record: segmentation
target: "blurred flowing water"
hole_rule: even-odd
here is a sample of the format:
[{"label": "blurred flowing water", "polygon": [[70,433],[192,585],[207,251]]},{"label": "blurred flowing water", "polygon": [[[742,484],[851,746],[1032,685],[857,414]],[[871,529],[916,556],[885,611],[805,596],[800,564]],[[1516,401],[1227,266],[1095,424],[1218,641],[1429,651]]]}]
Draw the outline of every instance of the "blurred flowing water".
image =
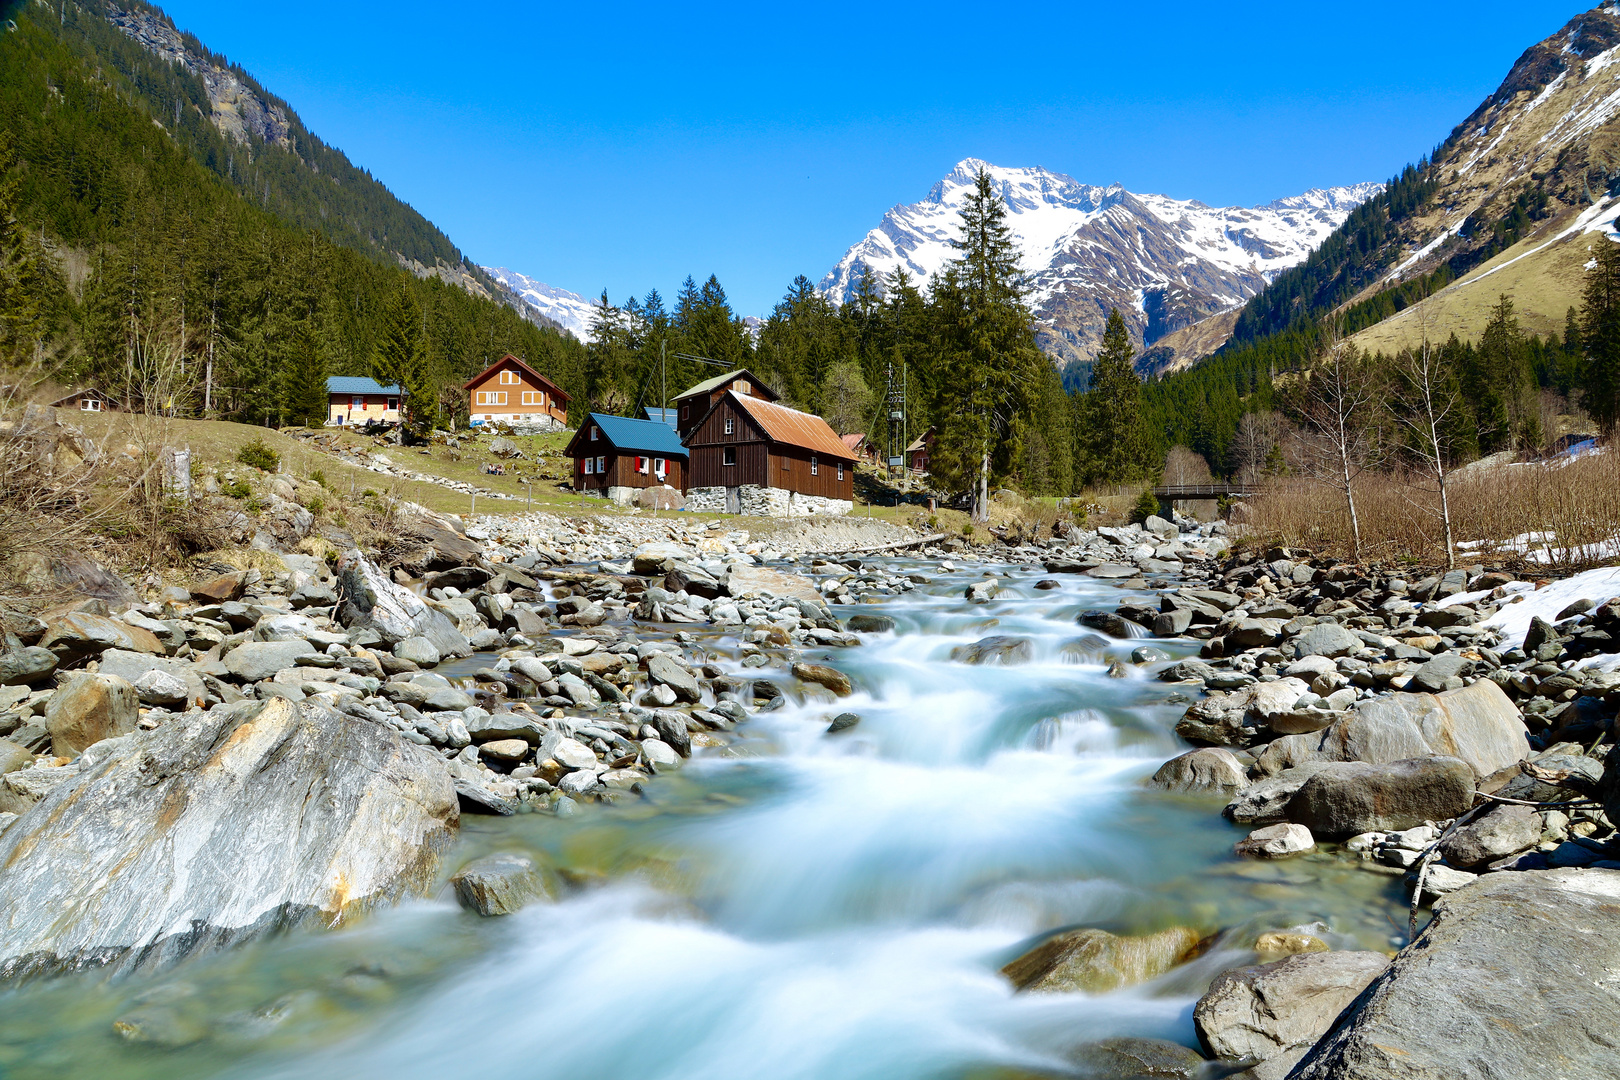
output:
[{"label": "blurred flowing water", "polygon": [[[1178,746],[1171,728],[1185,705],[1146,668],[1128,665],[1134,642],[1107,641],[1075,624],[1081,609],[1117,605],[1130,593],[1083,577],[1066,578],[1059,590],[1035,591],[1038,572],[1003,566],[1002,592],[988,604],[968,604],[962,590],[981,575],[897,562],[933,576],[930,586],[853,610],[891,615],[898,627],[858,648],[811,651],[855,679],[852,698],[811,697],[753,717],[726,751],[710,750],[649,785],[646,799],[585,808],[573,817],[467,818],[445,873],[475,855],[504,850],[534,853],[568,881],[567,899],[487,921],[460,911],[448,894],[377,914],[342,932],[290,934],[156,974],[113,981],[87,976],[26,985],[0,995],[0,1073],[10,1077],[302,1077],[849,1080],[1069,1074],[1064,1054],[1078,1044],[1125,1033],[1195,1043],[1190,1008],[1217,970],[1255,959],[1247,947],[1259,930],[1307,927],[1336,946],[1386,949],[1401,942],[1398,884],[1326,853],[1269,865],[1232,859],[1229,848],[1243,834],[1219,818],[1219,801],[1166,795],[1141,784]],[[1106,995],[1014,995],[997,969],[1049,930],[1080,925],[1136,934],[1184,924],[1221,937],[1212,951],[1153,982]],[[952,649],[991,635],[1028,639],[1027,663],[975,666],[951,660]],[[725,667],[743,672],[736,641],[712,631],[698,636]],[[848,710],[862,717],[857,727],[828,736],[828,718]],[[114,1028],[119,1020],[157,1041],[127,1042]],[[1175,657],[1194,654],[1195,642],[1153,643]],[[1106,674],[1113,659],[1128,662],[1124,678]]]}]

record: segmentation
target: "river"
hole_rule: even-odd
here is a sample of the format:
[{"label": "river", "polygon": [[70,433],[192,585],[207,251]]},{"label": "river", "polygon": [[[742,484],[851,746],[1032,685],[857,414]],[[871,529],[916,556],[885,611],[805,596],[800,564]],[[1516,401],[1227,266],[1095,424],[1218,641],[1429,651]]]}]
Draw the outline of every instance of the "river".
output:
[{"label": "river", "polygon": [[[379,913],[343,931],[288,934],[152,975],[114,981],[83,976],[21,986],[0,997],[0,1074],[21,1079],[70,1076],[108,1078],[567,1078],[571,1080],[890,1080],[1065,1075],[1075,1045],[1120,1034],[1195,1043],[1191,1007],[1217,970],[1252,960],[1256,932],[1306,927],[1335,946],[1389,950],[1405,943],[1399,884],[1325,852],[1274,864],[1233,859],[1230,845],[1243,834],[1218,816],[1219,801],[1149,791],[1142,781],[1180,748],[1171,728],[1186,704],[1129,656],[1144,641],[1105,642],[1074,623],[1078,611],[1121,603],[1117,587],[1074,575],[1053,591],[1036,591],[1037,571],[1005,566],[1001,595],[986,605],[962,599],[983,565],[953,573],[894,559],[931,575],[931,584],[854,610],[890,614],[899,628],[858,648],[812,650],[854,677],[854,697],[795,700],[757,717],[635,798],[565,816],[467,817],[448,869],[486,851],[527,851],[554,868],[564,900],[481,921],[446,896]],[[1135,934],[1183,924],[1220,937],[1206,954],[1152,982],[1106,995],[1015,995],[997,970],[1046,932],[1076,924]],[[951,660],[952,648],[994,634],[1030,639],[1029,663],[977,667]],[[743,671],[734,641],[710,631],[696,635],[729,670]],[[128,1042],[115,1033],[115,1021],[135,1016],[159,1044]],[[847,710],[862,717],[857,727],[828,736],[828,717]],[[1174,658],[1195,654],[1196,642],[1153,642]],[[1127,661],[1123,678],[1106,673],[1112,659]]]}]

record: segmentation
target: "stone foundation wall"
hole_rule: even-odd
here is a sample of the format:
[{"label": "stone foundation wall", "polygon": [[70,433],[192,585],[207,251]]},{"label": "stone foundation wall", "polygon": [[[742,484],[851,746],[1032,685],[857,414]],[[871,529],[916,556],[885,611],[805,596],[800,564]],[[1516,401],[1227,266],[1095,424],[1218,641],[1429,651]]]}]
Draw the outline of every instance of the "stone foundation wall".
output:
[{"label": "stone foundation wall", "polygon": [[612,502],[621,506],[635,505],[639,489],[627,486],[611,486],[607,488],[606,497]]},{"label": "stone foundation wall", "polygon": [[[739,488],[740,513],[748,516],[779,517],[840,516],[849,514],[853,507],[853,502],[790,492],[784,489],[744,485]],[[726,513],[726,487],[704,487],[693,489],[686,494],[686,506],[688,510],[705,513]]]}]

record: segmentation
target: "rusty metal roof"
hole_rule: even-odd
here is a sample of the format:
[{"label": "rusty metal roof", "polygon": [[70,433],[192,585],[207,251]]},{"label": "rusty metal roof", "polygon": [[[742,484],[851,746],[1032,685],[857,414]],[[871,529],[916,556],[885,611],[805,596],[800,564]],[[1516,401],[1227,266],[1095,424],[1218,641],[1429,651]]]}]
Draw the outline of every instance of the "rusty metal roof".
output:
[{"label": "rusty metal roof", "polygon": [[757,422],[768,438],[776,442],[803,448],[835,460],[853,461],[857,459],[823,418],[732,391],[727,391],[728,395]]}]

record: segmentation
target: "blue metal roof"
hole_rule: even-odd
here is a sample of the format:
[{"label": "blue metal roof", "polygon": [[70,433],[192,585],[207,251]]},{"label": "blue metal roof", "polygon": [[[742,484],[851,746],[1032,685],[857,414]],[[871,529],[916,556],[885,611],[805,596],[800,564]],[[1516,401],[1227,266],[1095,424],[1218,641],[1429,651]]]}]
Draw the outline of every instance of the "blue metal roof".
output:
[{"label": "blue metal roof", "polygon": [[672,427],[677,427],[677,410],[673,408],[643,407],[644,418],[651,421],[665,423]]},{"label": "blue metal roof", "polygon": [[398,385],[383,386],[370,377],[331,376],[326,379],[328,394],[376,394],[399,395],[401,391]]},{"label": "blue metal roof", "polygon": [[656,456],[688,458],[688,451],[680,442],[676,431],[666,423],[593,413],[587,417],[587,426],[592,423],[600,427],[604,436],[619,450],[641,451]]}]

